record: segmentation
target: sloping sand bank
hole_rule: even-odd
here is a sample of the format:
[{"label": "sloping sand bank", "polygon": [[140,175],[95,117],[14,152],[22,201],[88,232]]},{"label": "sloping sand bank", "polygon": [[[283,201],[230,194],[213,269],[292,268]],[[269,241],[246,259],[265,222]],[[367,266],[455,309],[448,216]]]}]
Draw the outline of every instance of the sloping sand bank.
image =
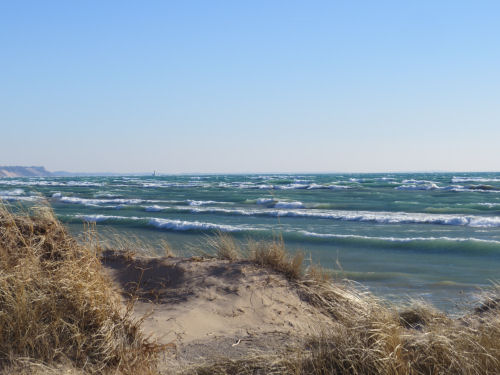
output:
[{"label": "sloping sand bank", "polygon": [[268,352],[286,350],[289,345],[299,345],[305,337],[318,333],[318,328],[332,326],[332,320],[301,299],[294,286],[282,275],[265,268],[258,267],[248,261],[230,261],[197,257],[187,258],[166,258],[128,257],[118,253],[106,253],[103,258],[105,269],[127,298],[134,296],[138,299],[133,312],[138,318],[146,315],[142,328],[145,332],[170,348],[171,358],[165,358],[166,361],[177,361],[179,365],[198,362],[204,358],[227,356],[234,358],[258,351]]},{"label": "sloping sand bank", "polygon": [[[150,374],[242,375],[269,374],[416,374],[498,374],[500,366],[500,287],[496,287],[484,295],[483,303],[458,317],[451,317],[421,302],[411,306],[392,306],[361,289],[331,279],[329,273],[312,265],[303,265],[303,254],[288,254],[281,240],[268,243],[249,242],[246,249],[242,249],[229,237],[220,235],[210,243],[217,258],[151,258],[135,256],[125,250],[121,252],[105,251],[93,239],[91,230],[84,246],[73,239],[47,208],[38,208],[32,215],[11,213],[0,205],[0,312],[1,326],[0,374]],[[164,345],[143,338],[143,330]]]}]

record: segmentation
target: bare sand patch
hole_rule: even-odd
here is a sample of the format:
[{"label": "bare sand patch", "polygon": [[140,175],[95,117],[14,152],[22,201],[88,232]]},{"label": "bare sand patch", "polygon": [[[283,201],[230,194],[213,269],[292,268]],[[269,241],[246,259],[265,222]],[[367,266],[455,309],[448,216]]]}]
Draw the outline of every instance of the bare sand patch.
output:
[{"label": "bare sand patch", "polygon": [[210,258],[170,258],[126,257],[117,253],[107,252],[103,257],[103,265],[117,287],[122,290],[125,297],[135,296],[137,299],[133,313],[138,317],[146,316],[142,326],[144,333],[171,347],[172,358],[184,363],[196,362],[202,359],[223,356],[237,357],[247,355],[253,351],[275,351],[286,350],[289,345],[299,345],[306,336],[319,334],[318,330],[332,325],[332,320],[310,304],[302,300],[296,289],[286,277],[269,269],[257,266],[246,260],[233,261]]}]

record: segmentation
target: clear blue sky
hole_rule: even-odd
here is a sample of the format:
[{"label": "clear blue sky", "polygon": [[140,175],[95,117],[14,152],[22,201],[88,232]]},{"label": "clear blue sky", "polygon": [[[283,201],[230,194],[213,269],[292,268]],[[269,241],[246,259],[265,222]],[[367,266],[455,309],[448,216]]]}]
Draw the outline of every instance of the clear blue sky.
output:
[{"label": "clear blue sky", "polygon": [[500,170],[500,1],[154,1],[15,1],[0,1],[0,165],[44,165],[50,170],[135,172],[156,170],[166,173],[191,172],[344,171]]}]

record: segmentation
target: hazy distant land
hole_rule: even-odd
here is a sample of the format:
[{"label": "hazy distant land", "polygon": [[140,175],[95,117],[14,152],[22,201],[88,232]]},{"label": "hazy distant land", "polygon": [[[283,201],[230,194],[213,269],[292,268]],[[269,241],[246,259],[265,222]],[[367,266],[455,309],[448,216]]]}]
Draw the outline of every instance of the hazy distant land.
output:
[{"label": "hazy distant land", "polygon": [[31,166],[27,167],[19,166],[0,166],[0,177],[49,177],[54,175],[42,166]]},{"label": "hazy distant land", "polygon": [[[109,173],[101,172],[103,173],[81,172],[83,173],[77,172],[59,171],[51,172],[47,170],[42,166],[0,166],[0,177],[57,177],[100,176],[112,176],[129,175],[126,173]],[[147,174],[145,173],[140,173],[136,175]]]}]

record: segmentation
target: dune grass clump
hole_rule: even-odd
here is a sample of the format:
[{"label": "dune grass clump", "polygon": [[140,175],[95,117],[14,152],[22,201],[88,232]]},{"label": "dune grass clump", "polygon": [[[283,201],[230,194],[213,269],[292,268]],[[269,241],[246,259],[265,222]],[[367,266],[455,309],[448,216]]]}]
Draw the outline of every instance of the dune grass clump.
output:
[{"label": "dune grass clump", "polygon": [[296,359],[294,370],[301,374],[393,374],[397,375],[452,374],[474,375],[479,374],[500,374],[500,308],[495,302],[499,300],[500,291],[498,287],[492,289],[478,309],[460,317],[453,318],[421,301],[413,301],[407,306],[393,305],[361,289],[345,284],[304,278],[297,283],[298,291],[310,303],[329,316],[337,323],[335,329],[330,329],[310,339],[309,344]]},{"label": "dune grass clump", "polygon": [[[301,251],[291,255],[286,249],[283,239],[280,236],[272,241],[258,241],[250,239],[244,244],[239,243],[229,234],[219,231],[213,236],[207,236],[202,246],[208,247],[209,253],[201,252],[202,256],[214,257],[223,260],[235,261],[242,260],[249,261],[260,266],[265,267],[282,274],[291,280],[296,280],[301,278],[304,273],[304,255]],[[318,267],[314,267],[315,272],[324,276],[327,273],[322,273]]]},{"label": "dune grass clump", "polygon": [[301,251],[292,256],[286,249],[283,239],[281,237],[270,242],[264,241],[257,242],[255,241],[249,241],[248,246],[249,259],[256,264],[270,268],[275,271],[283,274],[288,278],[293,280],[300,279],[303,273],[303,267],[304,255]]},{"label": "dune grass clump", "polygon": [[[500,373],[500,319],[498,311],[489,311],[487,316],[479,317],[475,315],[454,319],[438,313],[429,306],[430,312],[421,304],[413,310],[413,306],[402,313],[369,295],[349,288],[334,287],[325,295],[325,289],[319,291],[307,290],[307,293],[318,293],[311,301],[327,313],[332,312],[332,318],[335,323],[332,327],[308,338],[304,345],[280,354],[275,353],[255,355],[237,359],[225,358],[200,365],[185,372],[191,374],[272,374],[323,375],[327,374],[376,375],[421,375],[434,374],[481,375]],[[410,317],[415,324],[408,325]]]},{"label": "dune grass clump", "polygon": [[[252,263],[282,274],[288,279],[290,290],[312,306],[317,313],[329,317],[329,324],[318,328],[317,334],[304,338],[291,337],[298,343],[282,353],[252,353],[245,357],[212,359],[184,371],[190,374],[297,374],[407,375],[446,374],[475,375],[500,373],[500,287],[494,288],[480,305],[468,314],[453,318],[423,303],[414,303],[404,307],[392,305],[347,282],[333,282],[329,273],[315,266],[304,267],[303,253],[289,254],[281,238],[271,242],[250,242],[243,248],[228,235],[218,234],[210,245],[220,259]],[[130,319],[130,310],[125,308],[102,270],[98,243],[93,242],[93,234],[83,245],[76,242],[46,207],[27,213],[13,214],[0,205],[0,373],[41,374],[71,373],[154,374],[160,346],[145,340],[140,331],[138,322]],[[121,256],[134,258],[132,252],[120,252]]]},{"label": "dune grass clump", "polygon": [[141,373],[153,373],[159,347],[144,338],[139,329],[139,322],[132,321],[128,311],[124,309],[103,272],[98,256],[88,248],[77,243],[46,207],[35,209],[29,213],[12,213],[0,205],[0,368],[15,367],[27,362],[48,364],[67,363],[72,367],[90,373],[104,373],[109,372],[126,374]]},{"label": "dune grass clump", "polygon": [[208,247],[213,251],[218,259],[225,260],[231,260],[233,261],[241,258],[242,254],[241,249],[232,237],[226,233],[220,231],[217,232],[215,237],[207,237],[207,243]]},{"label": "dune grass clump", "polygon": [[413,375],[442,374],[475,375],[500,373],[500,287],[496,286],[485,298],[484,302],[470,313],[457,318],[451,317],[423,302],[413,302],[405,306],[393,305],[348,282],[333,282],[328,272],[312,265],[304,270],[302,253],[293,256],[288,253],[282,239],[269,242],[249,242],[247,246],[248,260],[254,263],[284,274],[301,298],[316,308],[321,313],[331,318],[332,326],[322,330],[306,340],[305,344],[281,354],[271,353],[257,353],[245,358],[221,358],[195,366],[186,372],[190,374],[292,374]]},{"label": "dune grass clump", "polygon": [[78,236],[77,240],[82,243],[87,247],[98,253],[105,250],[111,250],[122,253],[128,253],[132,257],[136,255],[156,256],[175,257],[176,253],[169,242],[163,239],[156,244],[143,238],[131,233],[123,234],[112,228],[107,228],[97,231],[96,227],[96,223],[86,223],[87,230]]}]

